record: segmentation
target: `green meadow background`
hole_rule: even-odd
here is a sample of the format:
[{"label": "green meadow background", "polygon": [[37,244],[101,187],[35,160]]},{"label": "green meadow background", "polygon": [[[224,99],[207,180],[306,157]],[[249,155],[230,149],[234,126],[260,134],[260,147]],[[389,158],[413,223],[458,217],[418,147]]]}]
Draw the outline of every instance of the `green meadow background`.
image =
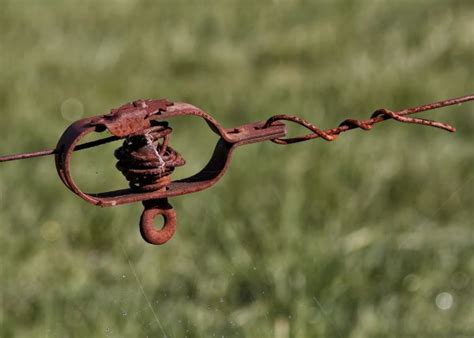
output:
[{"label": "green meadow background", "polygon": [[[474,337],[474,137],[474,103],[420,114],[456,125],[457,133],[387,121],[368,132],[355,130],[330,143],[320,140],[284,147],[268,142],[238,148],[227,175],[211,190],[171,199],[178,215],[178,232],[168,244],[158,247],[145,244],[137,230],[141,204],[102,209],[89,205],[68,191],[56,176],[53,157],[0,164],[0,337],[9,337],[423,337]],[[399,109],[474,92],[474,2],[430,0],[362,1],[230,1],[70,1],[0,0],[0,154],[53,148],[68,123],[83,117],[107,113],[112,108],[137,98],[162,98],[193,103],[229,127],[265,119],[273,114],[290,113],[306,118],[322,128],[333,127],[346,118],[364,118],[377,108]],[[182,178],[199,170],[209,159],[217,137],[196,117],[173,120],[172,144],[188,161],[174,176]],[[114,168],[116,143],[76,155],[73,171],[84,190],[99,191],[123,186],[127,183]],[[294,135],[306,132],[296,127],[289,128]]]}]

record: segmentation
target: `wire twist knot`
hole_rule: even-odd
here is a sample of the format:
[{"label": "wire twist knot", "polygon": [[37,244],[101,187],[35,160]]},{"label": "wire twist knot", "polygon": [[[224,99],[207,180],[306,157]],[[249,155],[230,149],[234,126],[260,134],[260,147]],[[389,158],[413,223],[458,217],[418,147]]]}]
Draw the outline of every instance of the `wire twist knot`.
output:
[{"label": "wire twist knot", "polygon": [[130,188],[139,192],[156,191],[165,188],[171,181],[170,176],[176,167],[184,165],[185,161],[180,154],[168,145],[169,139],[172,129],[165,123],[147,129],[142,133],[127,137],[122,146],[115,151],[115,156],[118,160],[116,166],[130,183]]}]

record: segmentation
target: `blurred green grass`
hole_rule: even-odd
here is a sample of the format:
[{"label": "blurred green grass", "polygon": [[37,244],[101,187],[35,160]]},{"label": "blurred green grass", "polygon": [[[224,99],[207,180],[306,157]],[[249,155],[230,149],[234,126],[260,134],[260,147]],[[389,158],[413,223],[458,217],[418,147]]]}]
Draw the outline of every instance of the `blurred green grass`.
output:
[{"label": "blurred green grass", "polygon": [[[386,122],[369,133],[354,131],[329,144],[320,140],[283,148],[267,142],[238,149],[226,177],[211,190],[171,200],[178,213],[178,230],[174,240],[160,248],[143,243],[137,228],[141,205],[107,209],[94,208],[67,191],[56,177],[53,159],[38,159],[0,165],[0,237],[1,291],[0,336],[5,337],[366,337],[462,337],[474,335],[473,131],[474,125],[472,103],[422,115],[454,124],[459,132],[451,134],[428,128]],[[2,1],[0,15],[0,154],[51,148],[71,119],[100,114],[133,99],[165,97],[198,105],[228,127],[264,119],[275,113],[296,113],[323,127],[333,127],[346,117],[363,118],[378,107],[397,109],[474,92],[474,3],[470,1],[206,1]],[[198,170],[210,156],[215,138],[200,120],[174,120],[173,146],[185,156],[189,165],[175,173],[180,177]],[[79,155],[75,163],[80,182],[93,191],[124,184],[122,177],[113,170],[112,145]]]}]

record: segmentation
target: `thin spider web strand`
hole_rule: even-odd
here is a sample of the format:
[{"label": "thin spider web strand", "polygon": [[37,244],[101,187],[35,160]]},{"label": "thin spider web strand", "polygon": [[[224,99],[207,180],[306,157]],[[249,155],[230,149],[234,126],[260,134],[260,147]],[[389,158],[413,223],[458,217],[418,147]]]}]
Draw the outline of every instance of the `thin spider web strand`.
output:
[{"label": "thin spider web strand", "polygon": [[335,330],[339,338],[342,338],[341,332],[339,330],[334,321],[328,314],[320,302],[316,297],[317,296],[313,296],[313,300],[315,301],[318,306],[318,307],[323,315],[324,316],[328,319],[330,324],[332,325]]},{"label": "thin spider web strand", "polygon": [[167,337],[168,336],[151,303],[145,292],[145,291],[136,271],[131,263],[130,259],[124,248],[120,238],[118,238],[118,242],[120,246],[122,252],[128,263],[129,267],[131,270],[143,296],[147,303],[160,329],[165,337]]}]

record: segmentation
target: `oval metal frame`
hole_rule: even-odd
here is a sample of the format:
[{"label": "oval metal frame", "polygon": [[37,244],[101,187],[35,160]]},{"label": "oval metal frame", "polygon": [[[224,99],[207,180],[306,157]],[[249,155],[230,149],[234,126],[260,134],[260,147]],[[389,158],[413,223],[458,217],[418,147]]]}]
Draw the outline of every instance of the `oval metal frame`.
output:
[{"label": "oval metal frame", "polygon": [[[210,160],[204,168],[196,174],[187,178],[171,182],[165,191],[145,192],[138,193],[129,188],[101,193],[85,193],[78,186],[71,175],[71,160],[75,149],[83,138],[90,133],[108,131],[114,133],[114,127],[111,122],[107,122],[108,115],[86,118],[75,122],[68,127],[59,140],[55,157],[57,171],[63,183],[73,192],[89,203],[103,207],[107,207],[156,199],[160,199],[197,192],[209,188],[222,178],[229,165],[233,150],[238,146],[282,137],[286,135],[286,128],[284,124],[278,123],[265,127],[265,121],[247,124],[237,128],[225,129],[211,116],[195,106],[185,103],[172,103],[164,109],[159,109],[143,115],[143,110],[139,112],[147,122],[139,121],[144,126],[150,125],[151,121],[160,121],[179,116],[197,116],[203,118],[213,131],[220,136]],[[149,100],[149,103],[158,102],[162,100]],[[120,135],[118,139],[127,137],[129,135]],[[127,112],[131,114],[136,113],[138,110]]]}]

